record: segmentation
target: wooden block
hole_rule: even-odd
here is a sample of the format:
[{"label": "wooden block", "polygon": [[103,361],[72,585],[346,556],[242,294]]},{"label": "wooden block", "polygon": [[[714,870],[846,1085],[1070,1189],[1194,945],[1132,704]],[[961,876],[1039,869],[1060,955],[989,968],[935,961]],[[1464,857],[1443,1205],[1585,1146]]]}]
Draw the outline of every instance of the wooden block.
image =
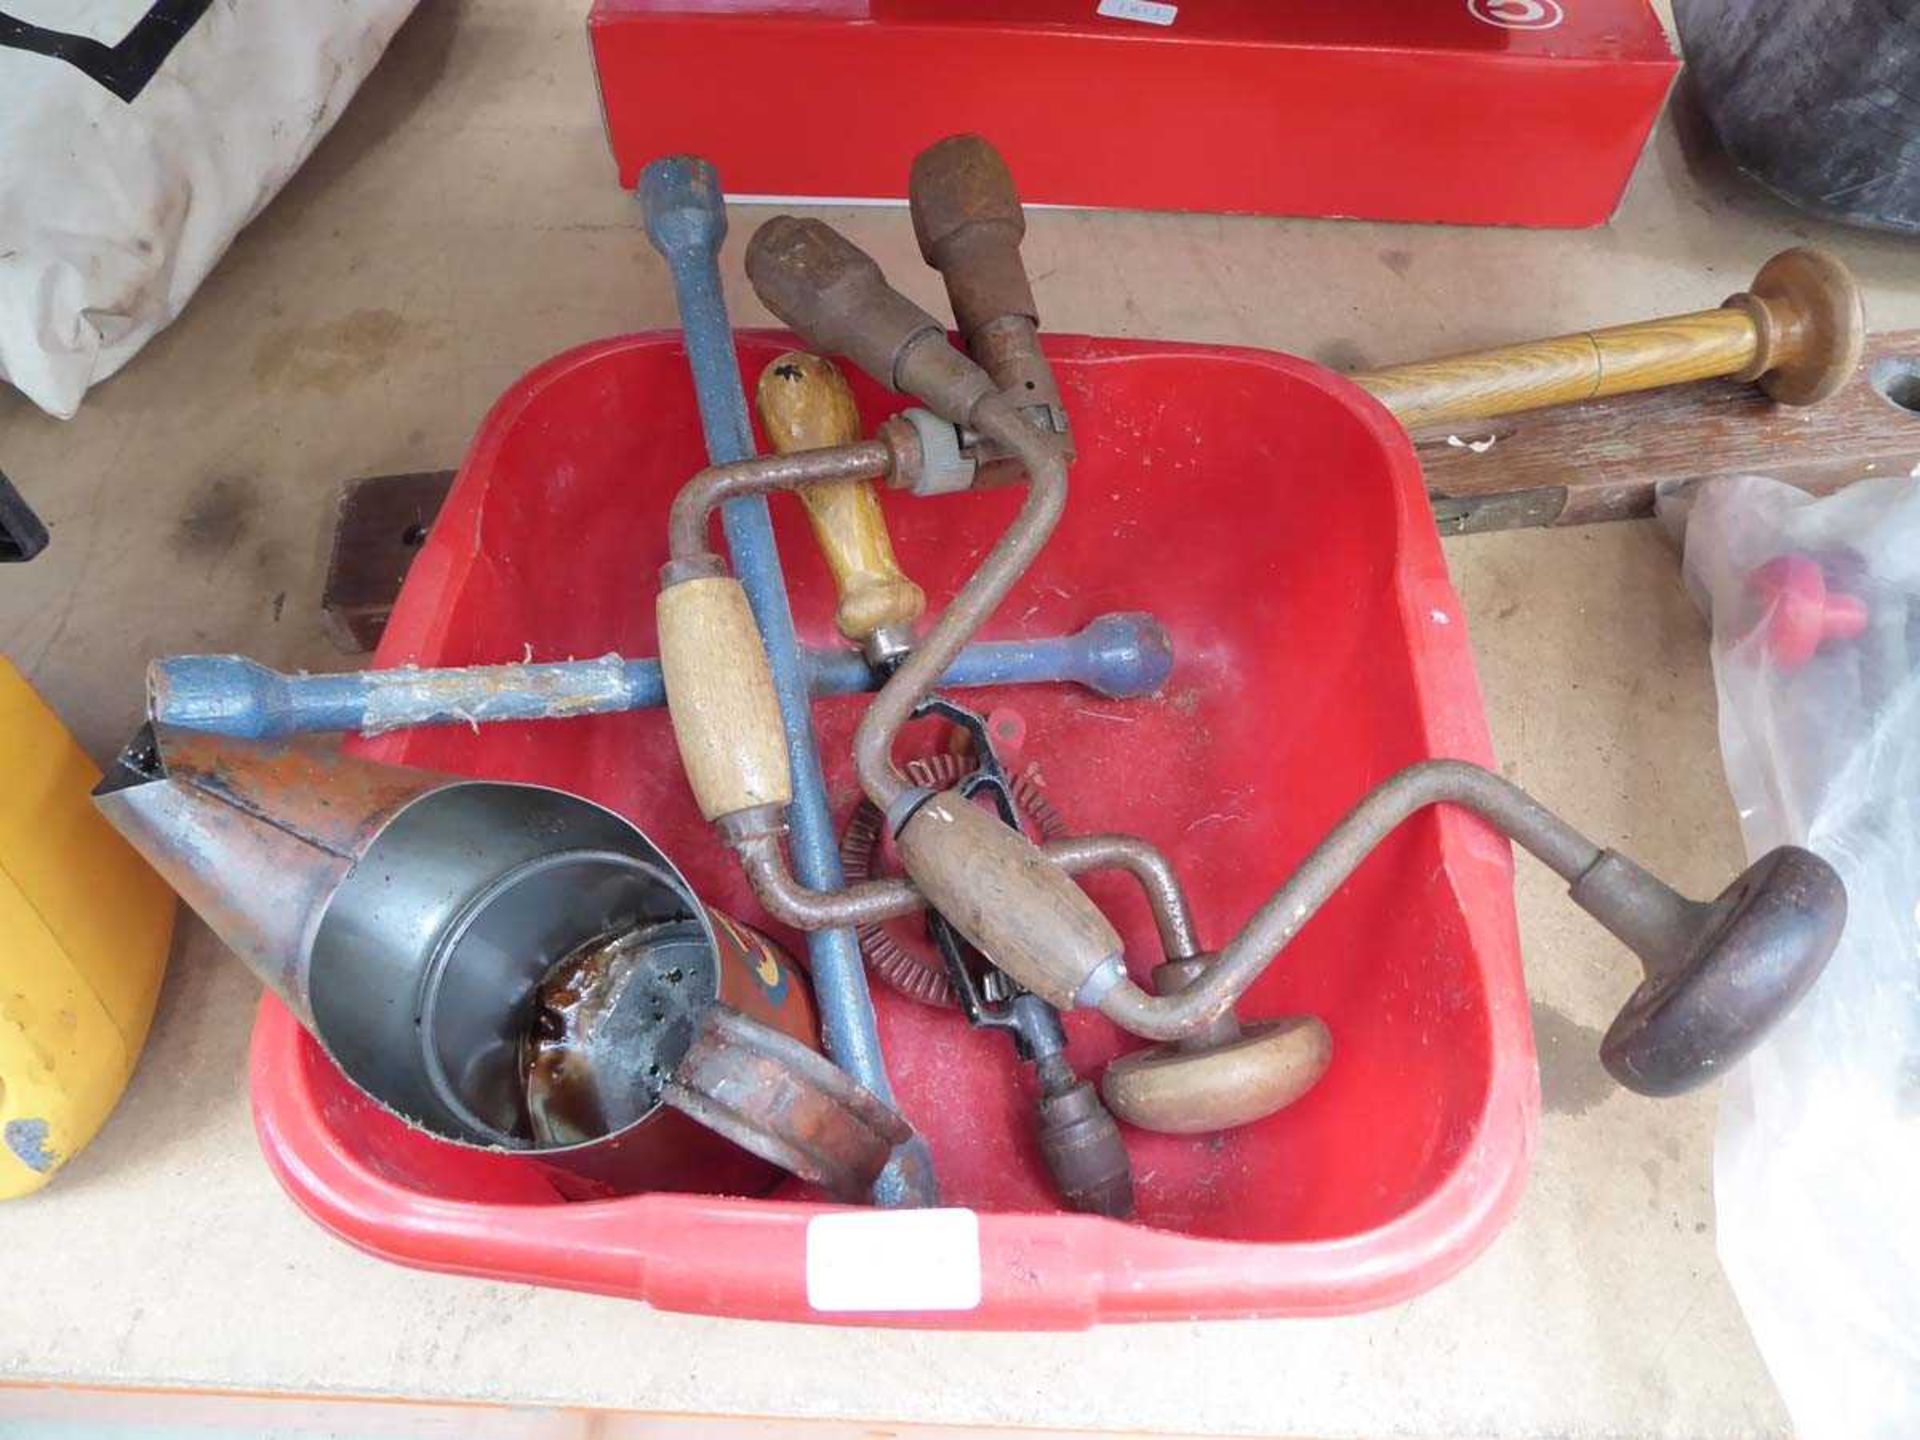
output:
[{"label": "wooden block", "polygon": [[1920,455],[1920,330],[1870,335],[1863,363],[1840,393],[1805,409],[1776,405],[1754,386],[1728,381],[1708,381],[1479,422],[1457,422],[1412,431],[1441,533],[1453,534],[1541,525],[1567,525],[1651,515],[1657,487],[1694,484],[1719,476],[1759,474],[1822,494],[1864,478],[1913,473]]},{"label": "wooden block", "polygon": [[[1657,486],[1690,485],[1718,476],[1761,474],[1822,494],[1867,477],[1911,474],[1920,463],[1920,330],[1869,335],[1863,365],[1838,395],[1804,409],[1776,405],[1753,386],[1729,381],[1706,381],[1480,422],[1460,422],[1412,431],[1439,528],[1444,535],[1650,516]],[[323,604],[334,640],[346,651],[375,647],[411,560],[445,497],[454,471],[375,476],[344,487]]]},{"label": "wooden block", "polygon": [[377,645],[412,560],[439,511],[456,472],[450,470],[375,476],[348,482],[342,489],[322,606],[332,640],[345,652],[368,651]]}]

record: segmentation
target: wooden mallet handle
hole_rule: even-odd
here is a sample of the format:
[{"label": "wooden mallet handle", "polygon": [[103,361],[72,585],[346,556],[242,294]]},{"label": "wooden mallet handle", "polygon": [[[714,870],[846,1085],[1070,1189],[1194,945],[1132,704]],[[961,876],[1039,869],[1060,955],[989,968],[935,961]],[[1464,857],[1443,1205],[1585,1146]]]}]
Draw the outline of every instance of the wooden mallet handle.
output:
[{"label": "wooden mallet handle", "polygon": [[[842,635],[866,648],[880,632],[891,632],[901,649],[911,643],[912,626],[925,609],[925,594],[899,568],[877,496],[866,481],[807,486],[800,493],[815,535],[830,568],[839,597],[835,620]],[[776,358],[760,373],[755,404],[770,443],[779,454],[833,447],[860,440],[860,418],[848,383],[830,360],[809,353],[789,352]]]},{"label": "wooden mallet handle", "polygon": [[1776,401],[1790,405],[1811,405],[1833,394],[1859,366],[1866,331],[1859,289],[1841,260],[1822,249],[1795,247],[1767,261],[1748,290],[1732,296],[1721,308],[1360,373],[1351,378],[1382,401],[1406,427],[1494,416],[1720,376],[1756,382]]}]

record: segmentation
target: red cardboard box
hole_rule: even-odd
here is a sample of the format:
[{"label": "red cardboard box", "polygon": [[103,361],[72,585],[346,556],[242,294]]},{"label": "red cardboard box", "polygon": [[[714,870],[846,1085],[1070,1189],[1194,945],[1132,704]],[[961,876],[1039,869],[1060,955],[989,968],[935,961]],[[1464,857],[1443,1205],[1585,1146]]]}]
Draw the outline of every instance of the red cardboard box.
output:
[{"label": "red cardboard box", "polygon": [[1679,65],[1648,0],[981,0],[595,0],[590,25],[608,132],[625,186],[656,155],[691,150],[715,162],[731,196],[902,199],[911,156],[945,134],[978,130],[1003,150],[1029,203],[1567,227],[1601,224],[1612,214]]}]

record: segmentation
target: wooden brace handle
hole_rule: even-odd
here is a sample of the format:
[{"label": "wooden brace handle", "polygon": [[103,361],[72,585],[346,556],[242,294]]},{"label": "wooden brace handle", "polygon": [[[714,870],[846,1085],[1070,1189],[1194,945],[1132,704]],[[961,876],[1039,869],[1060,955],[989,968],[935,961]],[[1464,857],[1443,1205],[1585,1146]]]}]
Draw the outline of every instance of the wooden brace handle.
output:
[{"label": "wooden brace handle", "polygon": [[[835,622],[845,638],[864,645],[879,629],[892,628],[908,631],[925,609],[924,592],[899,569],[877,496],[866,481],[807,486],[800,493],[814,533],[830,568],[839,598]],[[825,357],[790,351],[776,358],[761,372],[755,405],[771,445],[780,454],[838,446],[860,440],[860,419],[851,391],[838,369]]]},{"label": "wooden brace handle", "polygon": [[671,720],[682,763],[704,819],[711,821],[741,810],[763,806],[785,807],[791,799],[790,771],[781,714],[764,648],[743,587],[732,577],[706,577],[671,585],[660,592],[656,612],[661,664]]}]

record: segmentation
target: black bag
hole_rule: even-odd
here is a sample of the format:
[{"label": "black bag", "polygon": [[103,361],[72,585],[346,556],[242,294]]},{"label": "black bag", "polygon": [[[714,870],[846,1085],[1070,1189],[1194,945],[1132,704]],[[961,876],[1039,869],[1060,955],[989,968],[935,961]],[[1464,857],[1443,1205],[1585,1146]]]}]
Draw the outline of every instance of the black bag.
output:
[{"label": "black bag", "polygon": [[1743,171],[1804,210],[1843,223],[1920,233],[1920,0],[1675,0],[1675,16],[1693,89],[1726,150]]}]

